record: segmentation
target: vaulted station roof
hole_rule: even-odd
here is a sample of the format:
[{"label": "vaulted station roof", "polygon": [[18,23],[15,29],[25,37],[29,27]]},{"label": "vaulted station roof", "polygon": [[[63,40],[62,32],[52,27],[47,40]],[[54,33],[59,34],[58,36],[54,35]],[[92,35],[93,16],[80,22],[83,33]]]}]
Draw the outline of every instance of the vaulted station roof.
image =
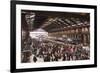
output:
[{"label": "vaulted station roof", "polygon": [[27,29],[25,28],[29,28],[24,26],[31,25],[32,25],[33,28],[31,29],[34,30],[38,28],[41,28],[47,31],[48,32],[54,32],[63,30],[67,30],[67,29],[79,27],[90,26],[90,22],[89,24],[90,20],[90,14],[88,13],[82,13],[68,12],[57,12],[43,11],[38,11],[26,10],[22,10],[22,28]]}]

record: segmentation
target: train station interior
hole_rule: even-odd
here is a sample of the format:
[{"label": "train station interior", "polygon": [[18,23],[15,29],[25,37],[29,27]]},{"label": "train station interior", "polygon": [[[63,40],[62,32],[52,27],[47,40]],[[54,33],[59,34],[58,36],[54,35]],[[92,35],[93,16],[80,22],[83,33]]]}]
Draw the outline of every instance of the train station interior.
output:
[{"label": "train station interior", "polygon": [[21,47],[21,62],[24,63],[29,63],[34,62],[32,63],[39,62],[52,62],[61,61],[82,60],[86,60],[90,59],[90,15],[89,13],[85,13],[79,12],[81,13],[75,12],[65,12],[41,11],[26,10],[22,10],[21,13],[21,42],[22,40]]}]

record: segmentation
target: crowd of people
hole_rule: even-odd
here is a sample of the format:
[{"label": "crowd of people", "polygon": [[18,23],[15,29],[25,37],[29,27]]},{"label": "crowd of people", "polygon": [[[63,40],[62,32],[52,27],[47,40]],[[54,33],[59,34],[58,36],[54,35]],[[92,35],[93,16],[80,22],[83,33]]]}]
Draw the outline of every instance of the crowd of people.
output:
[{"label": "crowd of people", "polygon": [[78,60],[86,60],[90,58],[90,51],[83,48],[83,45],[81,44],[73,45],[75,44],[67,44],[63,45],[65,44],[60,44],[49,41],[41,41],[41,42],[34,39],[28,38],[27,41],[25,41],[23,42],[21,59],[22,63],[27,63],[32,62],[36,63],[34,62],[48,62],[59,61],[63,61]]}]

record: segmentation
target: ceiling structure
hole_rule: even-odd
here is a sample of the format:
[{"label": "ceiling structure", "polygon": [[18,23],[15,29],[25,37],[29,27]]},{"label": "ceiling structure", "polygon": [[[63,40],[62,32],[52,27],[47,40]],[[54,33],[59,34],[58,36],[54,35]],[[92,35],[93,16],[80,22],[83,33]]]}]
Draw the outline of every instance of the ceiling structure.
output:
[{"label": "ceiling structure", "polygon": [[[79,27],[90,26],[90,22],[89,24],[90,20],[90,14],[88,13],[82,13],[68,12],[57,12],[43,11],[36,11],[26,10],[22,10],[22,28],[26,30],[27,29],[29,24],[28,22],[30,22],[30,25],[33,25],[30,27],[34,27],[31,29],[34,30],[38,28],[41,28],[47,31],[48,32],[54,32],[64,30],[73,29]],[[30,17],[24,17],[28,15]]]}]

